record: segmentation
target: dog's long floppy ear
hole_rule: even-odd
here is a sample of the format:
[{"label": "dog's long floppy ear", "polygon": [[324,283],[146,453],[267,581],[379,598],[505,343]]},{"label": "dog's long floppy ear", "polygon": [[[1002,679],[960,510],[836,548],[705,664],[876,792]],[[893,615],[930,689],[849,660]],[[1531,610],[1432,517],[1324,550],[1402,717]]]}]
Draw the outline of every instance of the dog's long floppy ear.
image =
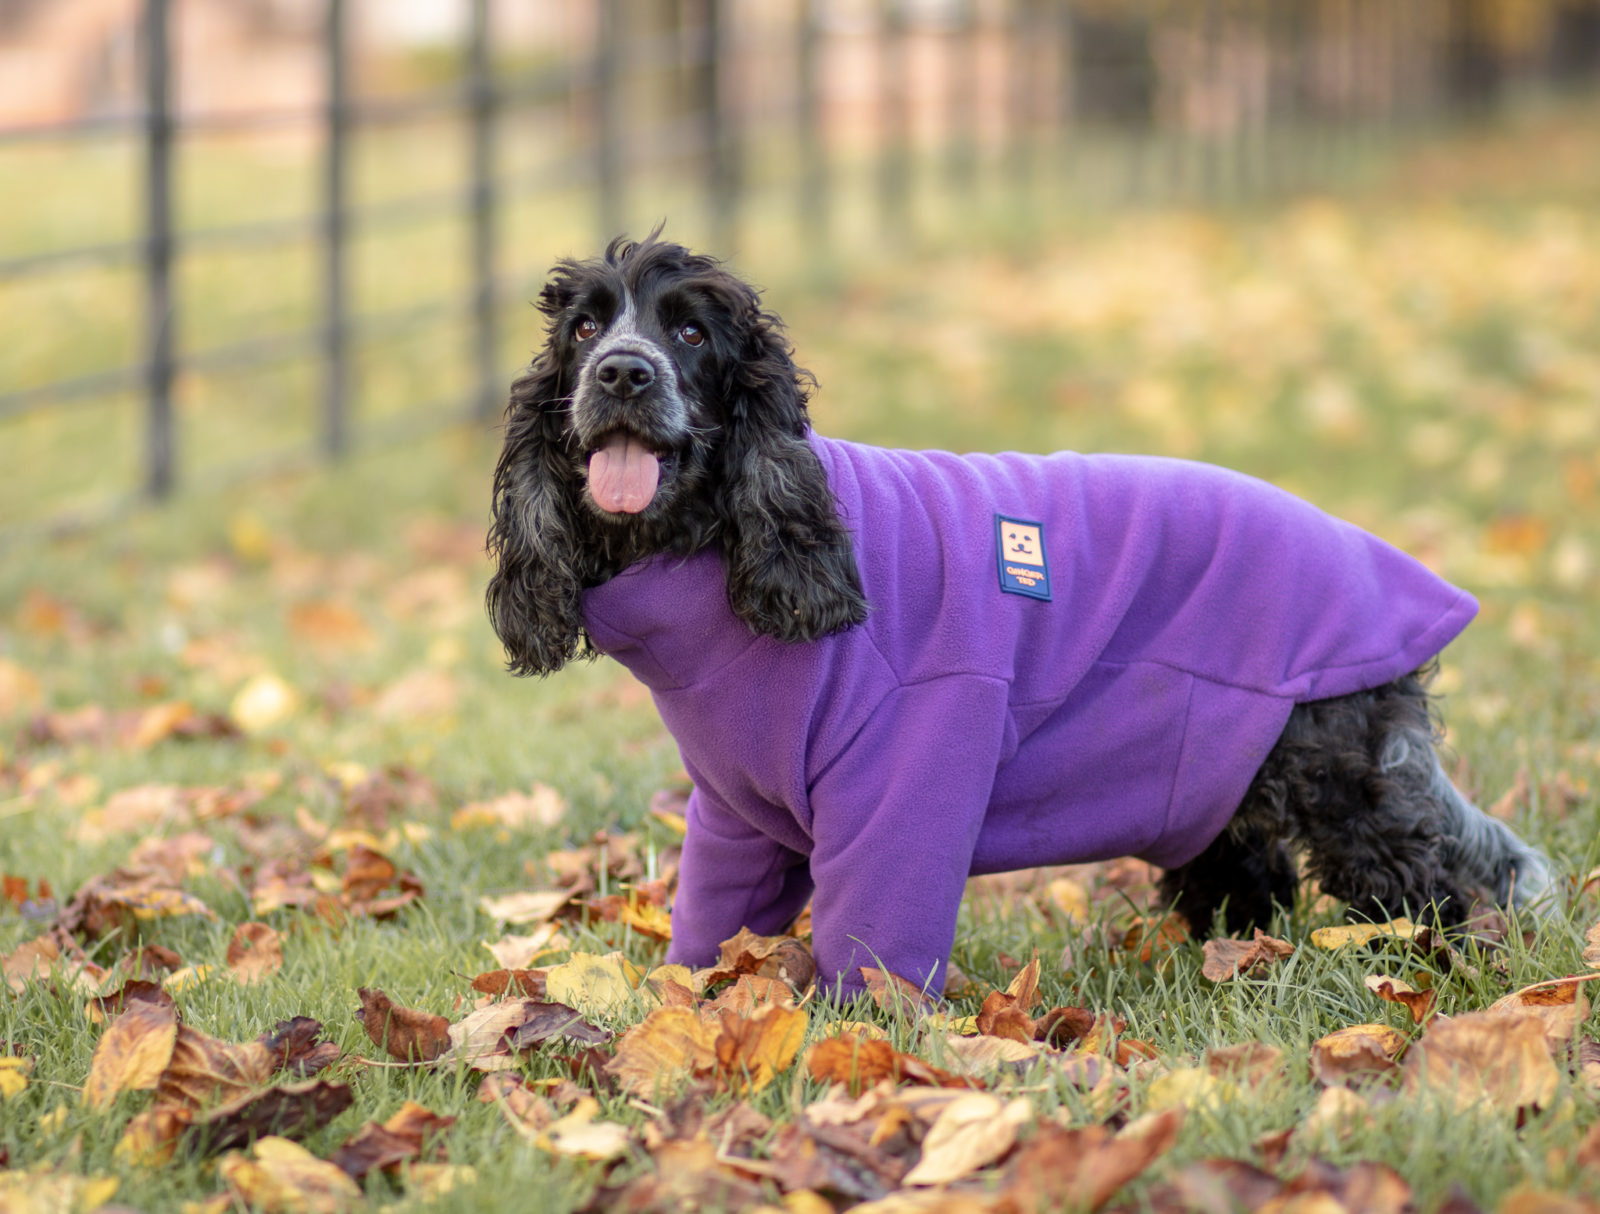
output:
[{"label": "dog's long floppy ear", "polygon": [[810,640],[863,621],[868,613],[850,535],[841,521],[820,462],[807,441],[806,392],[777,319],[761,310],[752,295],[747,308],[743,355],[734,362],[725,394],[725,431],[720,448],[721,473],[716,490],[730,605],[755,631],[786,641]]},{"label": "dog's long floppy ear", "polygon": [[520,675],[553,673],[578,654],[581,629],[581,579],[576,564],[576,526],[570,464],[562,446],[570,384],[564,384],[562,370],[553,352],[547,348],[512,386],[503,447],[494,473],[492,515],[487,547],[497,566],[487,588],[486,601],[491,621],[507,652],[509,669]]}]

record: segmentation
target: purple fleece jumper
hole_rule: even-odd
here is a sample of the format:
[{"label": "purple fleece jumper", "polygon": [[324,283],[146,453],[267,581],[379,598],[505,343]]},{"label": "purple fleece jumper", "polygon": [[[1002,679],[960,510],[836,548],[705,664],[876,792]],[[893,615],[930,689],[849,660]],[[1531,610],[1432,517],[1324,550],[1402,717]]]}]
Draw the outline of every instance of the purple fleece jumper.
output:
[{"label": "purple fleece jumper", "polygon": [[756,635],[731,611],[717,555],[644,560],[583,596],[588,636],[648,686],[693,780],[669,960],[704,966],[740,927],[776,934],[815,896],[812,915],[819,979],[850,994],[863,988],[857,967],[875,964],[939,992],[968,875],[1133,855],[1167,867],[1192,859],[1221,832],[1296,704],[1370,688],[1417,669],[1455,637],[1477,611],[1474,600],[1384,542],[1268,484],[1214,466],[1159,458],[1098,455],[967,455],[889,450],[812,437],[853,540],[870,614],[863,626],[799,645]]}]

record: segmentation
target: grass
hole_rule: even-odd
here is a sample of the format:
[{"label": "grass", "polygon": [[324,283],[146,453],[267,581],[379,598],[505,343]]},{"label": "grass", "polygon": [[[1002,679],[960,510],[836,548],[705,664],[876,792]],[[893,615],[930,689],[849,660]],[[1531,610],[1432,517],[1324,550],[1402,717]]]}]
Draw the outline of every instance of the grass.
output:
[{"label": "grass", "polygon": [[[1147,451],[1214,460],[1278,481],[1416,553],[1482,598],[1483,616],[1448,652],[1441,685],[1459,779],[1582,877],[1600,857],[1600,220],[1591,145],[1586,188],[1572,168],[1570,113],[1431,150],[1348,197],[1214,215],[1154,212],[1076,217],[1023,241],[989,238],[818,278],[755,246],[747,259],[822,385],[813,413],[824,432],[906,446]],[[194,822],[217,846],[187,885],[218,917],[153,920],[142,936],[219,970],[234,926],[250,917],[248,865],[310,843],[289,830],[301,812],[334,824],[356,812],[333,772],[413,770],[432,784],[435,800],[392,809],[388,854],[422,879],[425,897],[391,923],[357,919],[334,933],[289,910],[266,916],[286,937],[284,970],[251,988],[217,975],[177,993],[185,1022],[227,1041],[246,1041],[292,1015],[314,1016],[351,1056],[378,1057],[353,1015],[358,987],[459,1020],[500,928],[477,907],[480,896],[548,885],[540,857],[607,829],[666,853],[674,836],[645,812],[651,793],[675,777],[678,758],[647,700],[614,666],[582,666],[540,683],[509,679],[479,607],[490,439],[457,431],[423,444],[365,456],[332,472],[192,496],[71,538],[10,547],[0,577],[0,872],[70,891],[121,863],[151,827],[105,818],[113,794],[148,785],[263,790],[250,813]],[[1323,953],[1306,942],[1337,910],[1306,899],[1276,930],[1301,948],[1262,981],[1210,984],[1190,943],[1164,962],[1142,962],[1119,945],[1133,910],[1106,868],[1072,874],[1092,897],[1086,922],[1067,922],[1037,885],[968,900],[954,958],[980,991],[1003,986],[1037,948],[1044,1002],[1119,1014],[1159,1058],[1126,1078],[1131,1113],[1160,1103],[1159,1075],[1221,1045],[1260,1040],[1285,1050],[1287,1075],[1273,1086],[1194,1106],[1154,1182],[1197,1158],[1250,1157],[1261,1134],[1304,1124],[1319,1096],[1308,1066],[1310,1042],[1344,1025],[1377,1020],[1414,1037],[1408,1016],[1363,986],[1379,970],[1438,990],[1444,1013],[1477,1010],[1518,987],[1580,970],[1592,894],[1527,940],[1466,950],[1475,974],[1402,949]],[[1521,1124],[1506,1110],[1464,1117],[1413,1094],[1374,1104],[1369,1124],[1297,1136],[1287,1162],[1380,1160],[1398,1169],[1427,1209],[1459,1186],[1487,1208],[1521,1185],[1600,1198],[1593,1172],[1572,1163],[1575,1146],[1600,1118],[1595,1088],[1569,1075],[1552,1106]],[[78,1101],[97,1038],[79,996],[37,982],[0,994],[0,1052],[32,1059],[29,1087],[0,1106],[0,1148],[11,1165],[117,1179],[119,1205],[172,1210],[222,1189],[207,1160],[142,1169],[113,1153],[127,1119],[150,1099],[136,1093],[97,1113]],[[305,1143],[325,1157],[359,1126],[412,1100],[459,1119],[446,1138],[450,1161],[476,1168],[477,1184],[435,1198],[430,1209],[575,1209],[591,1198],[601,1169],[553,1156],[516,1136],[468,1072],[347,1065],[357,1104]],[[127,743],[35,741],[28,721],[94,705],[117,713],[180,700],[220,714],[264,671],[294,689],[295,711],[247,737]],[[195,386],[196,447],[248,453],[305,404],[305,381],[239,374],[236,390]],[[27,506],[57,474],[98,490],[120,473],[116,460],[64,466],[64,454],[108,432],[91,410],[74,431],[19,445],[8,502]],[[549,830],[450,825],[460,805],[538,782],[558,788],[568,809]],[[1097,1100],[1046,1067],[999,1084],[1078,1124],[1104,1118]],[[8,331],[38,373],[70,373],[77,345],[8,305]],[[573,929],[574,948],[654,963],[661,946],[599,921]],[[797,1067],[753,1099],[781,1123],[823,1091]],[[369,373],[408,391],[444,385],[431,345]],[[0,956],[39,933],[42,924],[0,900]],[[853,1010],[939,1064],[942,1047],[872,1008]],[[416,260],[375,243],[371,254],[418,292]],[[420,1205],[416,1191],[382,1178],[370,1184],[374,1204]],[[243,271],[222,266],[200,298],[230,297]],[[648,1114],[609,1095],[602,1114],[640,1128]],[[112,356],[110,320],[89,318],[83,328]],[[536,1051],[525,1074],[554,1079],[560,1064]],[[131,942],[115,937],[93,947],[107,963]],[[219,312],[219,337],[256,314]],[[811,1040],[845,1013],[816,1009]],[[975,1013],[982,994],[955,998],[951,1015]],[[619,1176],[652,1168],[638,1145]],[[644,1014],[631,1007],[609,1017],[621,1029]],[[536,341],[524,314],[512,344]],[[1124,1199],[1155,1200],[1147,1179]]]}]

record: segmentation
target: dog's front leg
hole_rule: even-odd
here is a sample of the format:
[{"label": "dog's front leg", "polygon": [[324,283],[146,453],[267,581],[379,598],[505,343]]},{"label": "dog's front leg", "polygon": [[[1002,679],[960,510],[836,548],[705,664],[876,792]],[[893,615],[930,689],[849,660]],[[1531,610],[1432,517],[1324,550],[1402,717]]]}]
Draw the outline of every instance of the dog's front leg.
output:
[{"label": "dog's front leg", "polygon": [[672,937],[667,960],[672,963],[704,968],[715,963],[720,957],[719,945],[746,927],[761,935],[779,934],[803,909],[812,889],[805,857],[755,829],[719,802],[703,786],[697,785],[690,798],[678,886],[672,911]]},{"label": "dog's front leg", "polygon": [[811,789],[814,845],[810,870],[816,885],[812,914],[817,980],[826,993],[849,997],[865,989],[860,967],[883,968],[941,997],[960,904],[994,784],[1007,732],[1006,683],[996,679],[958,674],[903,686],[890,693]]}]

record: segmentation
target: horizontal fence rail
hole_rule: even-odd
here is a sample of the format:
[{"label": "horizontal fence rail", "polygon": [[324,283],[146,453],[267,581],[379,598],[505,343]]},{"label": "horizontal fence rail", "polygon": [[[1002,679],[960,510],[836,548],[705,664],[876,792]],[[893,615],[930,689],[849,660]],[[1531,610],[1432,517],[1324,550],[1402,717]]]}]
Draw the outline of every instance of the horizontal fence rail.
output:
[{"label": "horizontal fence rail", "polygon": [[[86,274],[114,296],[132,357],[87,367],[67,358],[22,368],[0,362],[0,450],[9,426],[34,426],[107,403],[141,413],[139,469],[122,494],[23,512],[0,505],[0,536],[110,516],[128,503],[305,459],[335,460],[383,438],[494,418],[517,362],[507,318],[521,315],[519,347],[529,345],[527,305],[549,260],[664,221],[716,255],[733,256],[754,237],[838,256],[860,242],[892,247],[974,205],[1035,224],[1043,211],[1072,206],[1227,202],[1332,185],[1376,141],[1481,116],[1530,91],[1592,87],[1600,78],[1600,0],[1527,0],[1512,23],[1492,0],[789,0],[592,1],[565,5],[565,22],[511,29],[511,0],[468,0],[453,44],[404,52],[377,46],[375,0],[231,5],[265,29],[270,9],[301,12],[300,40],[321,82],[289,104],[191,105],[183,85],[199,67],[184,31],[207,0],[141,0],[134,82],[65,118],[7,120],[0,93],[0,167],[55,149],[68,158],[127,153],[140,166],[128,199],[104,203],[138,210],[135,232],[74,243],[0,240],[0,290],[45,292]],[[281,363],[307,367],[296,391],[315,404],[315,423],[297,446],[257,451],[235,470],[186,445],[185,386]],[[300,321],[219,340],[191,283],[212,261],[265,255],[316,260]],[[306,206],[295,214],[249,219],[183,199],[184,172],[224,149],[255,171],[285,151],[306,144]],[[368,419],[362,367],[376,343],[460,329],[462,354],[427,401]],[[415,257],[407,233],[443,223],[461,228],[454,265],[429,265],[443,286],[423,300],[393,305],[361,285],[362,266]],[[358,180],[367,141],[410,131],[406,155],[447,142],[460,159],[461,181],[414,180],[384,198],[367,198]],[[439,79],[387,91],[366,86],[387,69],[422,62]],[[0,27],[0,49],[29,37],[29,18],[50,6],[22,4]],[[532,147],[537,165],[511,165]]]}]

